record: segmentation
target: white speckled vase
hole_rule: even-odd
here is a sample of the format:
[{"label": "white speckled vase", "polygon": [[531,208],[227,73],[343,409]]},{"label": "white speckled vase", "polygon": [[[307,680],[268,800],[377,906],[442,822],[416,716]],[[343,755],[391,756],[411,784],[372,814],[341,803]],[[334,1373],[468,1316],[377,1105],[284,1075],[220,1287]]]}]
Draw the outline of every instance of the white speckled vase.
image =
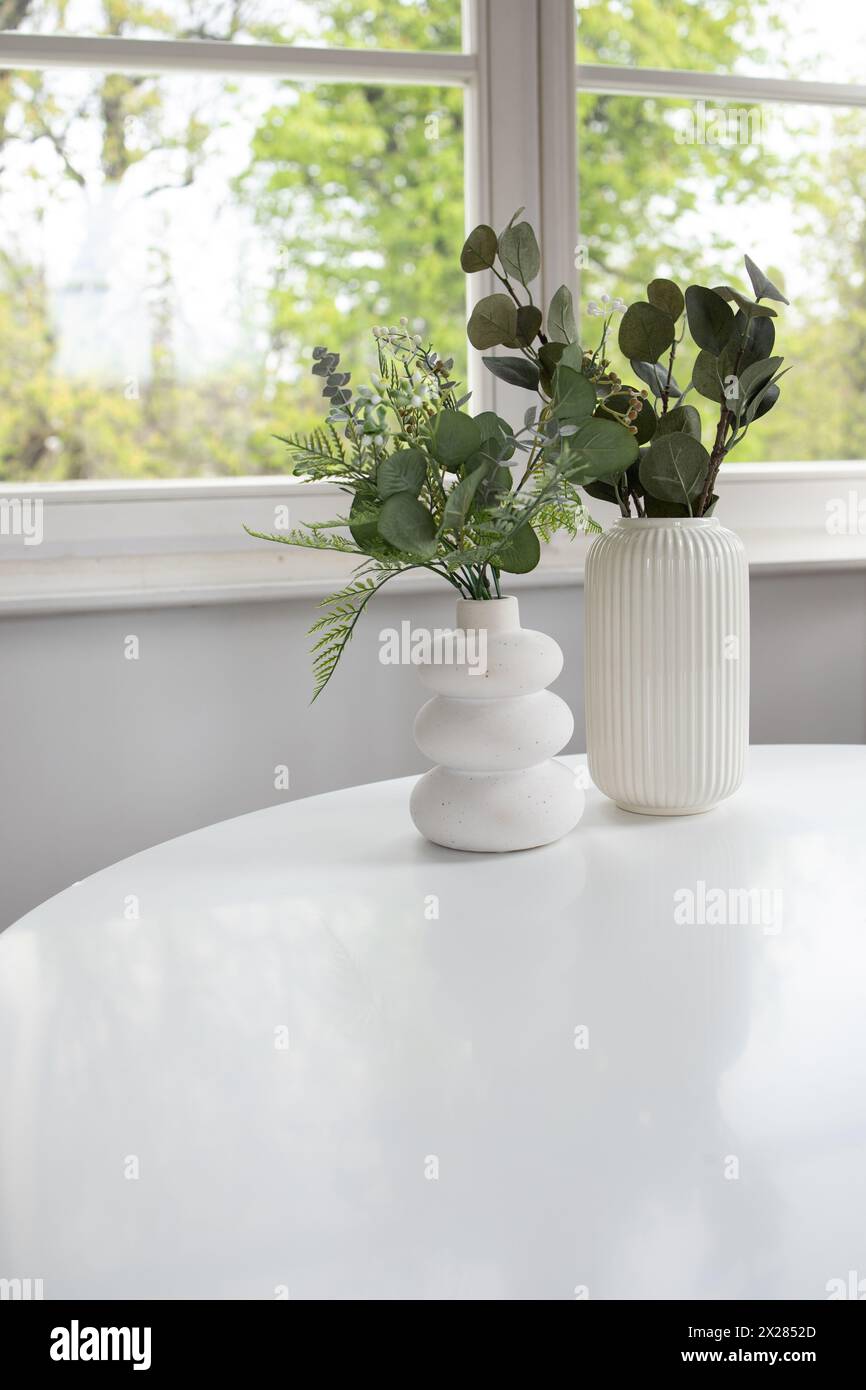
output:
[{"label": "white speckled vase", "polygon": [[715,519],[622,519],[591,545],[585,577],[586,722],[589,771],[595,784],[625,810],[656,815],[684,815],[707,811],[736,790],[743,779],[748,741],[749,699],[749,571],[742,541]]},{"label": "white speckled vase", "polygon": [[516,597],[484,601],[458,600],[456,633],[467,635],[466,659],[457,662],[447,659],[454,642],[438,635],[432,645],[430,662],[420,667],[422,684],[436,692],[415,718],[415,740],[423,755],[440,764],[421,777],[413,789],[410,806],[413,821],[422,834],[437,844],[466,851],[497,852],[527,849],[555,841],[575,827],[583,811],[585,795],[569,768],[551,757],[567,743],[573,730],[573,718],[565,702],[545,688],[560,673],[564,659],[559,645],[546,634],[521,628]]}]

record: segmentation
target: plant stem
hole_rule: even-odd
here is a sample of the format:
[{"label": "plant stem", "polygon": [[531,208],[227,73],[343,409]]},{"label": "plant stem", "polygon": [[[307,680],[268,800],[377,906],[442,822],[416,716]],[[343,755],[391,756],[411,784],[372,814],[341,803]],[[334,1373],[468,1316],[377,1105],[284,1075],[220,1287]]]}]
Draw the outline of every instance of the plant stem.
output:
[{"label": "plant stem", "polygon": [[662,394],[662,417],[667,413],[668,407],[669,394],[676,351],[676,341],[672,344],[669,358],[666,382]]},{"label": "plant stem", "polygon": [[[503,284],[510,295],[519,308],[524,307],[507,277],[502,275],[493,267],[491,267],[496,278]],[[543,346],[549,341],[547,337],[540,329],[537,335]],[[531,293],[527,290],[529,297],[529,303],[533,304]]]},{"label": "plant stem", "polygon": [[[728,408],[726,396],[720,415],[706,480],[695,511],[697,517],[702,517],[708,503],[722,462],[726,453],[725,442],[729,424],[735,418],[733,412]],[[747,346],[753,320],[751,318],[747,324],[745,334],[735,362],[733,375],[738,383],[742,360]]]}]

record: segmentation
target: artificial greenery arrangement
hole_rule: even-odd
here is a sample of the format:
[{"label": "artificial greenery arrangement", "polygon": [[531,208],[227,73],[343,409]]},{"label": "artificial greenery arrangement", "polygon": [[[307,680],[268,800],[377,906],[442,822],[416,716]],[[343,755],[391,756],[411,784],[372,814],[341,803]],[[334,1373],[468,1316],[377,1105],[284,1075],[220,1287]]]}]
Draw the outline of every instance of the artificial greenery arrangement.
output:
[{"label": "artificial greenery arrangement", "polygon": [[[313,626],[315,698],[325,689],[368,601],[394,576],[420,567],[437,574],[462,597],[483,600],[501,597],[501,574],[530,572],[540,560],[540,544],[557,532],[599,531],[580,494],[617,503],[623,516],[709,516],[718,500],[713,489],[722,460],[778,398],[781,358],[773,355],[776,311],[762,300],[788,301],[747,256],[755,301],[731,287],[690,286],[684,293],[669,279],[654,279],[643,302],[590,305],[587,312],[604,320],[595,349],[579,346],[572,295],[565,285],[554,293],[545,318],[530,289],[540,273],[539,242],[520,209],[499,236],[486,224],[475,228],[461,250],[463,271],[492,273],[503,289],[477,301],[467,327],[474,348],[506,347],[519,355],[483,357],[494,376],[537,394],[517,430],[492,411],[472,415],[452,373],[453,359],[443,359],[401,320],[399,327],[374,327],[379,369],[369,385],[353,390],[338,354],[320,346],[313,350],[313,368],[328,403],[326,422],[309,436],[286,437],[296,478],[333,481],[351,500],[346,515],[279,534],[248,531],[261,539],[358,556],[352,582],[323,601],[324,613]],[[702,445],[700,415],[686,397],[692,390],[720,405],[718,425],[710,450]],[[687,389],[678,387],[673,368],[687,325],[699,351]],[[618,345],[641,387],[624,382],[608,358],[611,324],[619,312]]]},{"label": "artificial greenery arrangement", "polygon": [[[378,351],[378,371],[371,383],[354,391],[336,353],[316,346],[312,371],[321,379],[328,408],[325,424],[311,435],[286,438],[296,478],[332,481],[352,499],[346,515],[277,535],[248,530],[251,535],[281,543],[353,554],[359,559],[352,582],[323,601],[324,613],[313,626],[315,699],[329,681],[363,610],[384,584],[397,575],[420,567],[437,574],[463,598],[485,600],[501,597],[501,575],[531,571],[540,559],[540,544],[558,531],[600,530],[587,514],[579,489],[623,475],[639,456],[635,435],[621,419],[600,411],[595,384],[584,372],[582,351],[566,344],[547,380],[546,398],[526,411],[518,429],[490,411],[471,416],[451,374],[453,364],[409,332],[405,318],[398,327],[372,329]],[[537,330],[536,313],[522,315],[515,342],[529,349]]]},{"label": "artificial greenery arrangement", "polygon": [[[555,395],[558,364],[572,362],[593,386],[599,403],[596,413],[623,424],[640,445],[637,457],[619,477],[594,480],[584,485],[589,496],[617,504],[624,517],[709,517],[718,501],[714,488],[722,461],[743,439],[754,422],[773,408],[779,398],[782,357],[774,355],[776,311],[765,300],[785,304],[789,301],[748,256],[744,257],[754,299],[729,286],[690,285],[684,292],[671,280],[658,277],[647,286],[647,298],[630,305],[604,297],[607,308],[590,302],[587,312],[604,320],[596,348],[580,352],[572,296],[567,286],[559,287],[550,302],[546,324],[528,289],[538,272],[540,251],[531,225],[513,221],[499,238],[488,225],[477,226],[466,241],[460,262],[467,273],[492,272],[504,289],[477,301],[467,326],[471,345],[482,350],[495,346],[517,349],[521,355],[483,357],[484,364],[499,378],[538,393],[545,402]],[[721,407],[711,447],[702,445],[700,412],[686,398],[693,391]],[[689,384],[684,390],[675,382],[674,367],[687,327],[698,350]],[[641,386],[625,384],[608,357],[612,321],[619,312],[618,347]]]}]

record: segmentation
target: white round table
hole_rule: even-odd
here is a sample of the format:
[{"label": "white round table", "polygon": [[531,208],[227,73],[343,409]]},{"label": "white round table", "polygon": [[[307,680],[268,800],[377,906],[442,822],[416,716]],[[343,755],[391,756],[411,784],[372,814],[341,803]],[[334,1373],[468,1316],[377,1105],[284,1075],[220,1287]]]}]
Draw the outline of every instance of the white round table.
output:
[{"label": "white round table", "polygon": [[305,799],[213,826],[137,855],[63,892],[0,935],[0,1277],[42,1278],[45,1298],[826,1298],[832,1281],[866,1277],[866,855],[866,749],[839,747],[754,748],[744,789],[709,815],[669,820],[628,815],[590,787],[583,823],[560,844],[520,854],[476,857],[436,848],[419,839],[407,816],[408,779]]}]

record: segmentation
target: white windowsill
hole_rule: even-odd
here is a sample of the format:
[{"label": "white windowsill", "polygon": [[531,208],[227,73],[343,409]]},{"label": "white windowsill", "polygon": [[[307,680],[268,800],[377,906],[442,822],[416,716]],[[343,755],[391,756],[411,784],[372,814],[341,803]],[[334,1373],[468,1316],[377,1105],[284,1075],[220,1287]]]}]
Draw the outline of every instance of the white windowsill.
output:
[{"label": "white windowsill", "polygon": [[[0,498],[42,501],[44,538],[40,545],[25,545],[21,536],[0,534],[0,614],[9,615],[226,603],[322,597],[348,578],[353,558],[258,542],[243,534],[243,522],[262,530],[275,530],[275,507],[289,505],[293,525],[345,511],[346,497],[330,484],[307,484],[273,477],[205,481],[0,485]],[[721,477],[719,519],[743,537],[754,572],[778,572],[866,568],[866,534],[831,535],[827,528],[827,504],[836,499],[866,504],[866,461],[816,464],[728,465]],[[546,549],[535,572],[508,582],[511,587],[581,584],[588,540],[559,538]],[[438,589],[443,581],[422,571],[394,581],[408,589]],[[604,526],[616,519],[614,508],[594,503],[593,513]]]}]

